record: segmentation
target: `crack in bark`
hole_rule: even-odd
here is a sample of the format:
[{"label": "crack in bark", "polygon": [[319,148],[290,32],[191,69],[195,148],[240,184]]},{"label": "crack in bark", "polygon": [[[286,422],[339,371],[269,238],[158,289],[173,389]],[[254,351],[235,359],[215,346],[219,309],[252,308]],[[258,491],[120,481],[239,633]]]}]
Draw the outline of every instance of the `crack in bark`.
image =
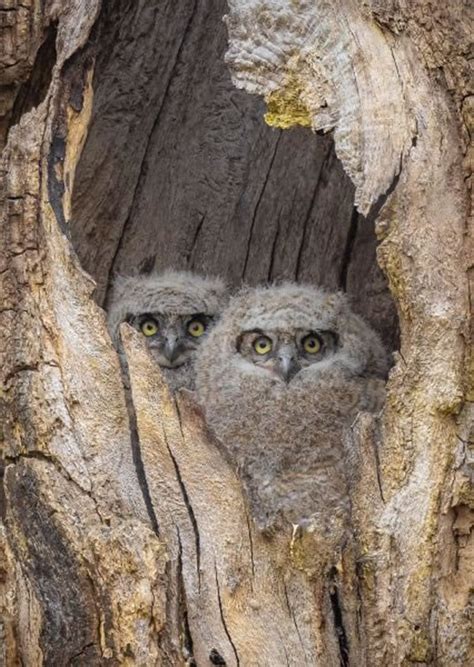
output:
[{"label": "crack in bark", "polygon": [[298,281],[300,273],[303,252],[307,235],[307,229],[310,218],[319,190],[321,179],[321,175],[325,165],[332,151],[333,147],[334,146],[330,145],[322,162],[318,173],[311,200],[304,219],[302,235],[297,257],[295,269],[295,281]]},{"label": "crack in bark", "polygon": [[9,254],[11,258],[18,258],[22,256],[28,252],[39,252],[39,250],[38,246],[27,246],[20,249],[20,250],[16,252],[11,250]]},{"label": "crack in bark", "polygon": [[293,610],[290,604],[288,593],[286,586],[286,584],[284,584],[283,588],[287,607],[290,617],[292,620],[298,636],[299,641],[305,656],[305,664],[307,665],[309,664],[307,660],[305,647],[302,638],[298,624]]},{"label": "crack in bark", "polygon": [[214,648],[212,648],[209,654],[209,660],[212,664],[217,665],[221,665],[219,666],[225,667],[227,663],[226,662],[219,652]]},{"label": "crack in bark", "polygon": [[383,491],[381,469],[379,453],[377,444],[375,437],[370,438],[373,449],[375,464],[377,482],[381,499],[384,504],[386,503]]},{"label": "crack in bark", "polygon": [[65,217],[63,200],[65,192],[65,185],[62,176],[58,177],[57,168],[59,165],[61,173],[66,157],[66,139],[58,134],[54,134],[52,138],[49,151],[46,159],[47,169],[47,184],[49,200],[59,227],[66,238],[70,241],[71,236],[69,227]]},{"label": "crack in bark", "polygon": [[[193,530],[195,539],[196,559],[196,567],[198,579],[198,591],[201,587],[201,574],[200,567],[201,563],[200,542],[200,536],[198,524],[184,483],[182,477],[177,461],[172,452],[165,432],[163,432],[165,443],[175,469],[177,479],[183,498],[191,523]],[[184,441],[184,436],[181,421],[181,416],[177,406],[178,418],[181,434]]]},{"label": "crack in bark", "polygon": [[138,429],[137,417],[130,389],[130,379],[127,360],[123,355],[119,355],[121,367],[124,389],[126,396],[126,404],[129,420],[129,427],[132,455],[134,465],[138,482],[153,531],[159,538],[160,534],[159,523],[154,508],[141,452],[141,447]]},{"label": "crack in bark", "polygon": [[350,263],[351,263],[354,246],[357,233],[359,215],[357,210],[354,206],[352,213],[345,245],[339,279],[339,284],[342,290],[346,292],[347,286],[347,277]]},{"label": "crack in bark", "polygon": [[398,172],[394,176],[390,185],[386,191],[379,196],[376,202],[372,205],[366,219],[376,221],[383,207],[392,193],[393,193],[400,179],[401,174],[403,165],[403,155],[400,156],[399,167]]},{"label": "crack in bark", "polygon": [[81,656],[83,656],[87,649],[88,649],[95,646],[95,642],[90,642],[84,646],[80,651],[72,656],[68,659],[70,663]]},{"label": "crack in bark", "polygon": [[341,606],[338,592],[338,588],[335,582],[337,572],[334,568],[331,573],[331,577],[333,580],[333,590],[329,592],[330,601],[334,619],[334,625],[338,642],[340,655],[340,667],[348,667],[349,663],[349,647],[347,635],[343,621],[342,607]]},{"label": "crack in bark", "polygon": [[280,228],[281,210],[278,215],[277,222],[277,227],[276,232],[274,236],[270,257],[270,262],[267,277],[268,282],[270,282],[273,274],[275,255],[276,246],[279,238],[280,232]]},{"label": "crack in bark", "polygon": [[129,422],[132,456],[139,484],[141,490],[145,505],[151,524],[153,530],[158,537],[160,536],[160,530],[158,520],[154,508],[148,483],[144,464],[141,453],[141,448],[136,415],[134,408],[129,411]]},{"label": "crack in bark", "polygon": [[59,459],[49,453],[47,454],[38,450],[32,450],[12,456],[7,455],[3,457],[3,461],[8,465],[16,465],[22,460],[38,460],[52,465],[57,472],[65,479],[70,482],[82,493],[89,497],[94,504],[97,515],[101,523],[106,523],[100,513],[97,501],[91,492],[79,484],[68,472],[61,463]]},{"label": "crack in bark", "polygon": [[255,225],[256,219],[261,202],[269,179],[276,155],[282,134],[282,131],[279,131],[279,134],[276,140],[275,146],[269,165],[262,188],[261,188],[255,208],[253,213],[247,245],[247,247],[242,274],[242,281],[244,281],[250,254],[251,243]]},{"label": "crack in bark", "polygon": [[224,617],[221,596],[218,576],[217,567],[215,561],[214,562],[215,578],[217,590],[218,600],[220,615],[225,632],[228,639],[231,645],[235,656],[237,667],[241,666],[240,665],[240,661],[238,653],[229,631]]},{"label": "crack in bark", "polygon": [[189,623],[186,596],[186,592],[183,573],[182,544],[180,532],[178,527],[176,527],[178,542],[178,563],[177,567],[178,587],[178,613],[182,613],[182,619],[177,619],[181,626],[182,624],[183,638],[183,649],[189,654],[184,657],[188,660],[187,665],[191,666],[191,665],[195,664],[193,656],[193,641]]},{"label": "crack in bark", "polygon": [[5,387],[9,382],[14,377],[19,374],[25,372],[38,372],[39,368],[39,362],[35,364],[23,364],[19,365],[13,369],[6,375],[3,383]]},{"label": "crack in bark", "polygon": [[201,216],[201,217],[194,234],[190,249],[187,253],[186,257],[186,261],[190,269],[194,268],[193,267],[194,258],[193,257],[197,240],[200,234],[203,227],[204,222],[206,218],[206,214]]},{"label": "crack in bark", "polygon": [[122,249],[127,230],[132,220],[132,212],[134,208],[141,185],[142,176],[145,170],[147,160],[153,136],[158,126],[162,111],[166,103],[169,91],[175,75],[177,65],[178,65],[186,40],[196,12],[197,0],[195,0],[190,16],[183,32],[183,35],[175,58],[163,96],[161,103],[149,134],[148,135],[144,152],[137,178],[128,215],[122,227],[118,244],[109,267],[105,293],[104,298],[104,305],[107,301],[113,279],[115,265],[118,257]]}]

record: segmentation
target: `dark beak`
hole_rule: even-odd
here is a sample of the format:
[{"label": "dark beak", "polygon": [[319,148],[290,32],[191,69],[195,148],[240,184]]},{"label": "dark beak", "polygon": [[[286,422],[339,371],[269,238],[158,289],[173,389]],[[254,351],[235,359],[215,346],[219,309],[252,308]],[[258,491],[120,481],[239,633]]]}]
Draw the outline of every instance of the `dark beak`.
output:
[{"label": "dark beak", "polygon": [[177,336],[174,334],[167,334],[165,339],[165,343],[163,351],[165,357],[171,364],[175,361],[178,356],[180,352],[180,346],[178,342]]},{"label": "dark beak", "polygon": [[300,369],[300,366],[296,357],[296,351],[291,347],[284,347],[279,350],[277,357],[277,365],[276,369],[279,376],[287,383],[297,374]]}]

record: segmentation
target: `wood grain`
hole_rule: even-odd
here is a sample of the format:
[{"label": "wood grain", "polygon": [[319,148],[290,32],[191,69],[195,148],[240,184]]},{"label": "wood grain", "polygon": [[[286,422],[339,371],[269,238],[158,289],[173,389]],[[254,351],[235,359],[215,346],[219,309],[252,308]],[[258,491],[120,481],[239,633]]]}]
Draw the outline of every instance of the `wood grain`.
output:
[{"label": "wood grain", "polygon": [[[473,127],[469,95],[466,2],[455,0],[446,7],[424,2],[340,2],[235,0],[223,3],[76,0],[72,3],[5,0],[1,9],[0,60],[23,63],[8,85],[8,138],[0,160],[0,395],[2,482],[0,540],[0,662],[5,665],[82,664],[167,665],[194,664],[265,665],[470,665],[474,663],[471,626],[473,510],[469,449],[472,443],[472,231],[467,206],[469,186],[468,144]],[[93,283],[80,264],[69,239],[70,231],[82,263],[99,282],[98,301],[103,304],[112,271],[134,267],[146,271],[172,263],[220,271],[235,283],[291,276],[344,288],[394,345],[395,318],[375,256],[384,268],[400,316],[401,346],[389,379],[386,404],[380,416],[359,415],[348,436],[353,533],[329,579],[321,577],[318,544],[306,534],[262,536],[248,520],[242,485],[187,394],[172,400],[137,336],[125,329],[138,442],[133,443],[118,358],[107,333],[104,312],[92,299]],[[266,98],[274,125],[295,119],[334,133],[324,138],[305,129],[271,130],[262,123],[263,101],[230,87],[223,51],[235,84]],[[47,76],[38,78],[34,62],[46,37],[46,58],[36,61]],[[27,31],[32,10],[41,35]],[[24,83],[13,121],[10,105]],[[227,10],[228,45],[219,18]],[[368,216],[363,221],[354,210],[354,200]],[[341,165],[352,175],[355,195]],[[71,221],[73,181],[77,186]]]},{"label": "wood grain", "polygon": [[[318,135],[303,127],[284,131],[268,127],[263,120],[264,105],[260,99],[234,88],[224,58],[228,38],[222,18],[227,3],[207,0],[197,3],[182,0],[172,6],[167,3],[117,3],[102,13],[94,83],[94,106],[88,137],[76,175],[71,226],[73,243],[85,269],[97,280],[97,301],[103,304],[112,273],[181,267],[225,277],[232,285],[284,279],[315,282],[331,289],[344,289],[355,296],[354,307],[378,329],[392,350],[398,343],[395,308],[375,258],[376,242],[373,223],[354,213],[354,187],[335,156],[332,137]],[[351,280],[344,280],[351,264]]]}]

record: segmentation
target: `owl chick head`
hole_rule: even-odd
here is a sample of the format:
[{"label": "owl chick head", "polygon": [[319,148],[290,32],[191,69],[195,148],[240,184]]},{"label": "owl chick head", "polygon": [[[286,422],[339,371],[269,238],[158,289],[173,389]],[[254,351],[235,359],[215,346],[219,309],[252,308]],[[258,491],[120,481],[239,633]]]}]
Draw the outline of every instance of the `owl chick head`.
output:
[{"label": "owl chick head", "polygon": [[227,300],[227,290],[225,285],[220,279],[203,277],[190,272],[169,271],[161,274],[155,273],[147,275],[125,276],[118,276],[114,282],[108,317],[109,328],[114,342],[119,343],[119,327],[122,322],[127,322],[143,334],[149,348],[159,365],[168,368],[177,368],[188,362],[215,322],[217,316],[222,310]]},{"label": "owl chick head", "polygon": [[217,356],[226,356],[238,365],[240,372],[257,373],[289,384],[296,377],[300,377],[337,367],[351,375],[384,376],[387,370],[387,355],[377,334],[357,315],[352,311],[345,296],[339,293],[330,293],[314,286],[285,283],[278,285],[243,290],[231,300],[206,344],[207,351],[212,346]]}]

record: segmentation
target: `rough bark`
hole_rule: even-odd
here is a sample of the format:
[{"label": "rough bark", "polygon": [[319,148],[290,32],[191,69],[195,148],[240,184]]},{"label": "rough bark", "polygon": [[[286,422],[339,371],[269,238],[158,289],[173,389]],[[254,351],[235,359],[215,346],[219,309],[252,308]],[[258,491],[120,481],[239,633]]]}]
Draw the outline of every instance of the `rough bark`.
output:
[{"label": "rough bark", "polygon": [[[408,665],[413,664],[470,665],[474,660],[468,616],[472,584],[473,550],[469,447],[472,443],[472,341],[469,328],[472,239],[467,210],[469,140],[473,119],[467,72],[468,18],[461,0],[439,9],[427,3],[330,2],[230,0],[227,60],[235,85],[266,98],[266,120],[278,130],[263,127],[263,102],[233,89],[221,58],[226,45],[223,31],[209,30],[227,10],[223,3],[76,2],[3,3],[0,63],[20,63],[0,73],[8,138],[0,167],[0,292],[2,457],[5,465],[0,540],[0,664],[183,664],[272,665]],[[347,289],[394,345],[392,305],[373,257],[376,244],[370,225],[377,231],[379,257],[400,317],[401,347],[389,380],[386,407],[378,419],[361,414],[351,431],[353,536],[331,576],[323,580],[317,568],[318,545],[300,534],[260,536],[249,518],[240,483],[207,430],[190,394],[171,397],[136,335],[123,327],[135,414],[127,414],[118,358],[107,335],[104,314],[92,299],[94,285],[83,266],[98,280],[97,300],[103,304],[112,271],[136,267],[145,271],[171,263],[226,273],[231,282],[295,276]],[[311,135],[309,128],[332,132],[332,138]]]},{"label": "rough bark", "polygon": [[[359,563],[366,560],[364,575],[359,580],[365,641],[370,661],[376,664],[402,664],[406,662],[468,664],[471,654],[467,605],[470,592],[467,552],[472,560],[472,533],[470,545],[458,541],[457,515],[462,513],[465,533],[470,489],[464,466],[468,459],[469,389],[469,302],[468,273],[473,241],[466,232],[467,200],[462,161],[464,152],[461,114],[468,89],[466,56],[469,28],[466,6],[460,2],[438,10],[427,4],[391,3],[389,12],[377,3],[338,3],[230,2],[228,60],[236,85],[267,96],[271,121],[277,124],[303,112],[315,129],[334,130],[336,152],[356,186],[356,204],[365,213],[383,195],[391,192],[375,226],[381,240],[377,255],[386,273],[399,310],[402,348],[389,382],[376,459],[380,502],[374,503],[366,487],[354,502]],[[462,568],[445,556],[447,545],[461,556]]]}]

